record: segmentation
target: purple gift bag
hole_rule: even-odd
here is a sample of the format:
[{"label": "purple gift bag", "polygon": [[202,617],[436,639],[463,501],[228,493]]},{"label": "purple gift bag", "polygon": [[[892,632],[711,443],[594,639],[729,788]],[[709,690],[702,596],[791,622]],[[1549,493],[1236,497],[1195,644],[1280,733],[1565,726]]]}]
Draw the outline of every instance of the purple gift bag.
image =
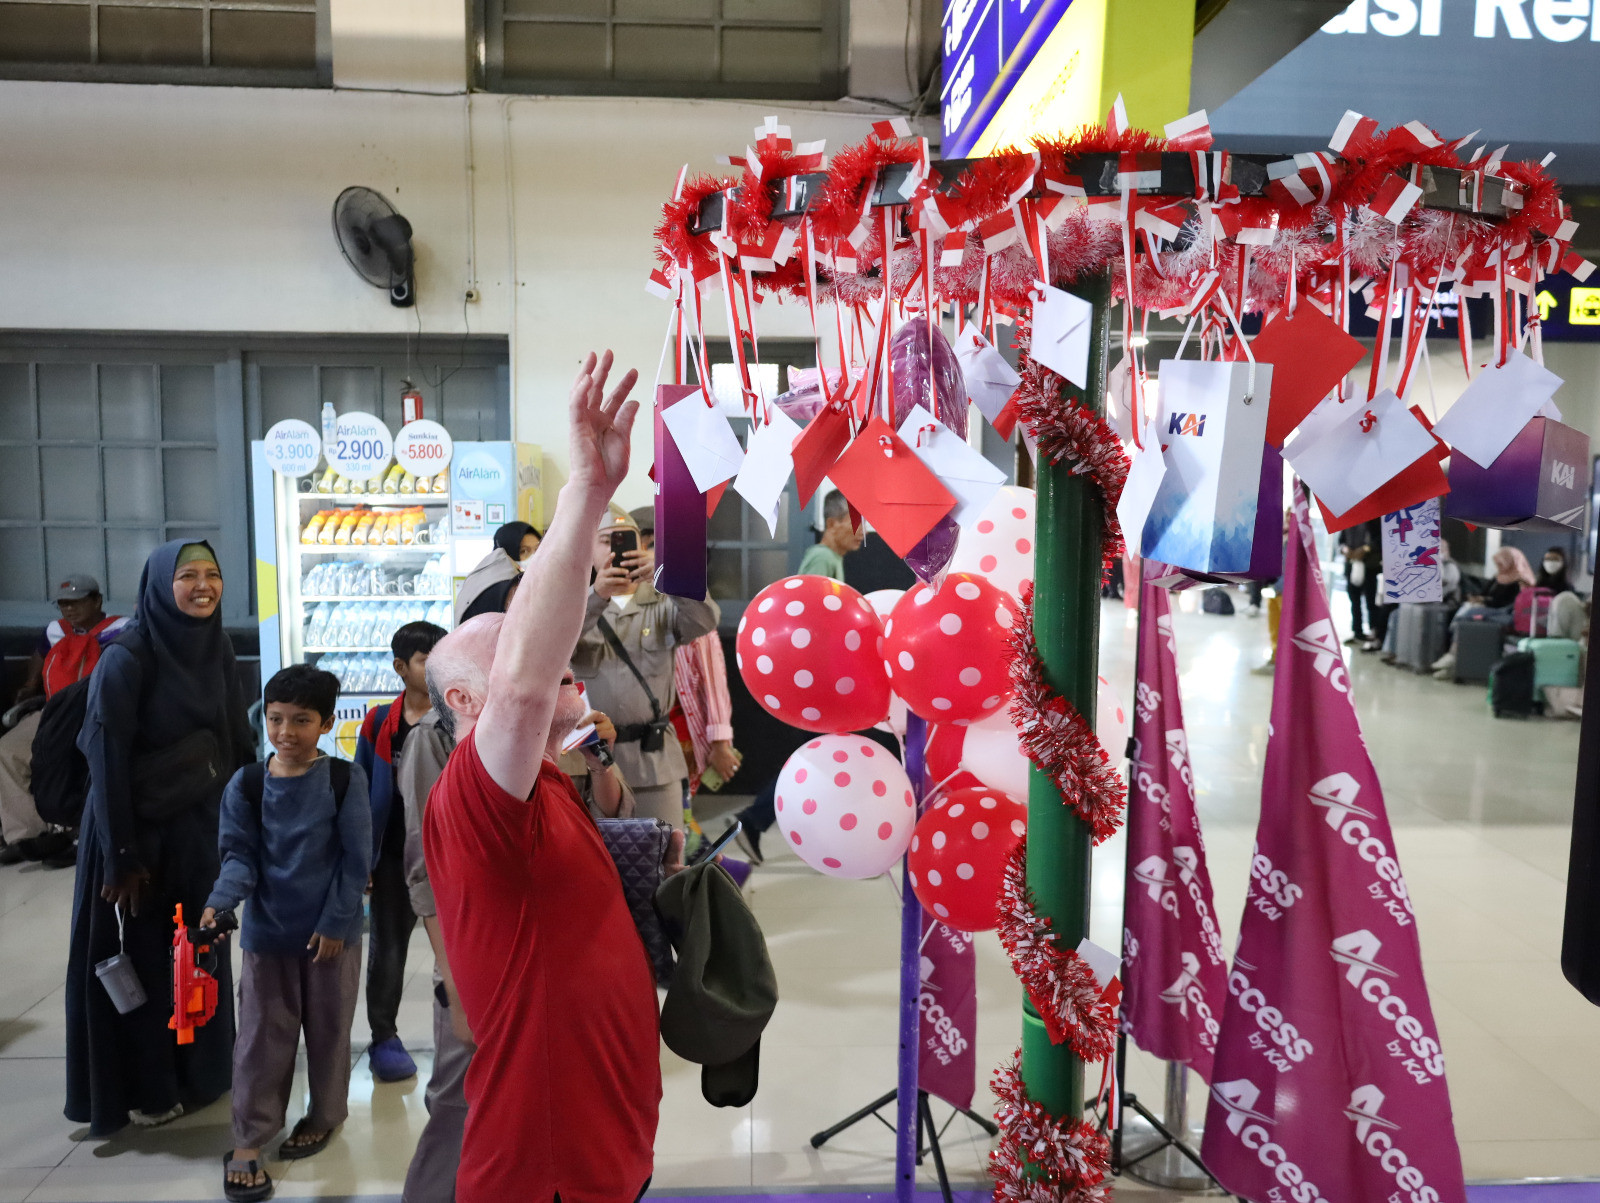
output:
[{"label": "purple gift bag", "polygon": [[1543,417],[1534,417],[1488,468],[1481,467],[1464,454],[1452,454],[1449,469],[1450,494],[1447,507],[1450,518],[1492,528],[1558,531],[1583,529],[1590,485],[1590,442],[1588,436],[1568,425]]},{"label": "purple gift bag", "polygon": [[697,488],[688,467],[663,420],[664,410],[684,398],[700,393],[698,385],[658,385],[654,410],[656,558],[654,585],[659,593],[703,601],[707,592],[707,509],[705,497]]}]

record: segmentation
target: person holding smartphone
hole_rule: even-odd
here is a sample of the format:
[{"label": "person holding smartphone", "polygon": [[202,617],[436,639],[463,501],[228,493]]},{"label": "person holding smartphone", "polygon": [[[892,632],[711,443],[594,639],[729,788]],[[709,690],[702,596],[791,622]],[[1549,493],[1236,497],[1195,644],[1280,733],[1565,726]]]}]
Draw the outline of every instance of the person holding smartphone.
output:
[{"label": "person holding smartphone", "polygon": [[637,816],[658,818],[681,830],[689,771],[669,717],[675,701],[674,650],[716,629],[720,614],[715,601],[664,596],[653,588],[654,557],[641,538],[638,526],[626,514],[612,510],[601,517],[594,544],[593,579],[581,635],[572,658],[573,675],[584,684],[593,706],[611,717],[616,726],[615,760],[634,796]]}]

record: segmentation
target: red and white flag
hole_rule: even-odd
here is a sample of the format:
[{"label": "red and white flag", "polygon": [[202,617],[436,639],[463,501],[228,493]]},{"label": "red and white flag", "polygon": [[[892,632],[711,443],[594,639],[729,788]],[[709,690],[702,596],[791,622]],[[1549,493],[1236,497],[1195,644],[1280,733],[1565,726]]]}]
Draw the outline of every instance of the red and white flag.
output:
[{"label": "red and white flag", "polygon": [[1366,207],[1380,216],[1397,225],[1408,215],[1422,195],[1422,189],[1397,174],[1390,174],[1379,186]]},{"label": "red and white flag", "polygon": [[1215,1059],[1201,1158],[1225,1189],[1253,1203],[1399,1199],[1435,1203],[1465,1203],[1465,1191],[1438,1033],[1424,982],[1415,920],[1378,780],[1363,741],[1339,637],[1332,623],[1304,494],[1298,488],[1288,554],[1259,824],[1246,902]]},{"label": "red and white flag", "polygon": [[1127,864],[1124,907],[1123,1028],[1138,1047],[1166,1061],[1185,1064],[1209,1082],[1226,992],[1226,960],[1220,937],[1198,815],[1179,690],[1169,591],[1146,581],[1140,593],[1133,755],[1127,818]]}]

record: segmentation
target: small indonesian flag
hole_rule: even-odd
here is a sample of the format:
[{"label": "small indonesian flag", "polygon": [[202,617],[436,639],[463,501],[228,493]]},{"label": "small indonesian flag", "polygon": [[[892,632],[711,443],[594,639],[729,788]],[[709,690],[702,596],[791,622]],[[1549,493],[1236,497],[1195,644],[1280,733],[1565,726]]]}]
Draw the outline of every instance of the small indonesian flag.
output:
[{"label": "small indonesian flag", "polygon": [[1183,226],[1190,215],[1189,210],[1181,201],[1167,205],[1140,209],[1135,218],[1136,227],[1168,242],[1176,241]]},{"label": "small indonesian flag", "polygon": [[1444,144],[1424,123],[1413,120],[1396,131],[1400,143],[1415,151],[1434,149]]},{"label": "small indonesian flag", "polygon": [[1378,129],[1378,122],[1348,109],[1336,128],[1329,145],[1332,150],[1342,154],[1352,139],[1366,139],[1372,137]]},{"label": "small indonesian flag", "polygon": [[1014,245],[1021,239],[1022,235],[1018,212],[1014,207],[993,216],[980,224],[978,228],[986,253],[993,253]]},{"label": "small indonesian flag", "polygon": [[1213,138],[1206,110],[1202,109],[1165,125],[1164,130],[1168,143],[1168,151],[1205,151],[1213,144]]},{"label": "small indonesian flag", "polygon": [[1575,252],[1568,252],[1561,261],[1562,269],[1579,282],[1586,282],[1595,269],[1595,264],[1582,257]]},{"label": "small indonesian flag", "polygon": [[1366,207],[1378,215],[1397,225],[1405,219],[1422,195],[1421,189],[1398,174],[1391,174],[1383,182]]},{"label": "small indonesian flag", "polygon": [[664,300],[673,300],[677,294],[673,283],[661,268],[657,267],[651,271],[644,290],[649,294]]},{"label": "small indonesian flag", "polygon": [[1107,116],[1107,127],[1115,134],[1127,133],[1130,126],[1123,95],[1119,92]]},{"label": "small indonesian flag", "polygon": [[872,133],[880,139],[887,141],[912,136],[908,120],[903,117],[896,117],[888,120],[880,121],[872,123]]},{"label": "small indonesian flag", "polygon": [[948,268],[959,267],[963,260],[967,238],[967,233],[963,231],[958,231],[946,235],[942,240],[938,264],[939,267]]}]

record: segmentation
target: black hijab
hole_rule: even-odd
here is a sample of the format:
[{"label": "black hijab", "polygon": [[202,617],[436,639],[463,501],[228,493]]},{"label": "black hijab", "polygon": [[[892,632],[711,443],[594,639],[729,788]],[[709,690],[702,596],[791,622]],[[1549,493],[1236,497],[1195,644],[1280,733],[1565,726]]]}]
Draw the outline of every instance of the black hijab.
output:
[{"label": "black hijab", "polygon": [[140,720],[141,739],[151,747],[164,747],[200,728],[212,730],[226,758],[231,751],[241,703],[234,654],[222,622],[220,607],[204,620],[182,613],[175,600],[172,585],[182,548],[194,544],[205,547],[214,563],[217,559],[208,541],[181,539],[168,542],[151,553],[141,576],[138,604],[131,625],[137,628],[154,665],[153,678],[145,683]]},{"label": "black hijab", "polygon": [[513,562],[520,562],[522,540],[529,534],[539,535],[537,531],[531,524],[520,521],[511,521],[499,527],[493,537],[493,544],[506,553]]},{"label": "black hijab", "polygon": [[520,582],[520,577],[494,582],[484,588],[462,613],[462,622],[482,614],[495,613],[503,613],[507,610],[512,592]]}]

